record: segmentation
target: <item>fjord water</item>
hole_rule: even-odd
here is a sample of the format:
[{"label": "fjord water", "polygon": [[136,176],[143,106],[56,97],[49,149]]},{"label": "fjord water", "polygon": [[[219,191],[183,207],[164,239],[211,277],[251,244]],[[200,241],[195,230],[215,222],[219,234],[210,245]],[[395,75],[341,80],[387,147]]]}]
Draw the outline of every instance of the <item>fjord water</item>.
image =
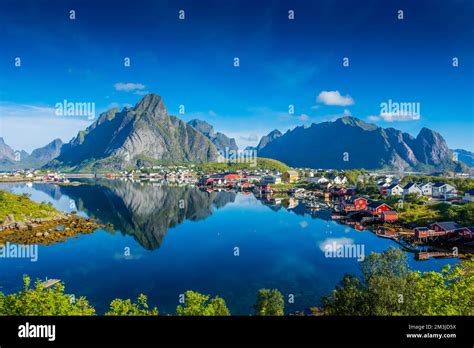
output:
[{"label": "fjord water", "polygon": [[[320,304],[320,297],[332,290],[346,273],[358,273],[358,258],[325,258],[324,245],[331,242],[363,244],[365,253],[380,252],[396,244],[389,240],[380,238],[368,231],[360,232],[331,220],[329,212],[308,213],[301,204],[290,209],[278,204],[265,203],[248,194],[229,192],[204,192],[192,186],[173,187],[165,185],[136,183],[114,180],[90,180],[79,186],[60,186],[45,183],[25,184],[1,184],[0,188],[16,193],[29,193],[32,200],[50,202],[61,211],[78,211],[79,215],[93,217],[114,225],[89,235],[81,235],[51,246],[39,246],[37,263],[26,259],[12,259],[0,258],[0,291],[8,293],[20,290],[22,285],[22,275],[27,274],[34,278],[58,278],[66,283],[66,292],[78,296],[86,296],[99,313],[103,313],[114,298],[135,298],[141,293],[148,295],[150,304],[158,306],[161,314],[172,314],[178,304],[180,294],[187,290],[224,297],[232,314],[250,315],[259,288],[278,288],[287,299],[290,294],[294,295],[294,304],[286,304],[287,313]],[[447,263],[456,263],[457,259],[414,261],[414,254],[407,254],[412,269],[439,271]]]}]

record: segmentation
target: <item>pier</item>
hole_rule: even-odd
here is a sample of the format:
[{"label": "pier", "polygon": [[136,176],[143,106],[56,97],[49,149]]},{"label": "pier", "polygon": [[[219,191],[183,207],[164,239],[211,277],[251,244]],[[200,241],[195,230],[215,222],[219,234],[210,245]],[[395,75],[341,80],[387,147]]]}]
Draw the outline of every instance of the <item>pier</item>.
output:
[{"label": "pier", "polygon": [[53,287],[55,285],[59,284],[61,281],[58,279],[47,279],[47,280],[41,283],[42,287],[45,289],[47,289]]}]

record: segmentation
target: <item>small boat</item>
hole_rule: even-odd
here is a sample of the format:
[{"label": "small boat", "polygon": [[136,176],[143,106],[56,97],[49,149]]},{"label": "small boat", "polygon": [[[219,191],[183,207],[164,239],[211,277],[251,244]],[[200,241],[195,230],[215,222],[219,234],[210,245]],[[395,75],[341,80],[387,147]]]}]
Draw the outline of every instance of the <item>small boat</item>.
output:
[{"label": "small boat", "polygon": [[309,202],[310,203],[306,203],[305,206],[308,209],[317,209],[319,210],[321,206],[320,205],[319,203]]}]

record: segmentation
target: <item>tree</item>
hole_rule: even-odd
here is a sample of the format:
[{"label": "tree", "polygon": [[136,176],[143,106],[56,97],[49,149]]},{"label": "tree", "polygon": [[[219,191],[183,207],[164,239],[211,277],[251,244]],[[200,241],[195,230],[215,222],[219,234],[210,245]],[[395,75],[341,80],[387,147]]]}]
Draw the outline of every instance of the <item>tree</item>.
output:
[{"label": "tree", "polygon": [[254,307],[255,311],[255,315],[262,316],[284,316],[284,301],[283,296],[279,290],[275,289],[260,289],[257,294],[257,301]]},{"label": "tree", "polygon": [[330,295],[323,297],[323,312],[328,315],[474,315],[474,259],[464,261],[453,267],[447,266],[440,272],[425,272],[413,271],[409,269],[406,256],[401,250],[392,247],[381,254],[372,253],[361,263],[362,277],[358,278],[354,276],[346,275],[341,282],[339,286],[334,289]]},{"label": "tree", "polygon": [[24,285],[23,290],[17,293],[7,295],[0,293],[0,315],[21,316],[48,316],[53,315],[57,316],[68,315],[72,316],[91,315],[95,315],[95,309],[90,305],[85,297],[81,297],[76,299],[70,295],[64,293],[64,285],[61,283],[52,288],[46,289],[42,286],[40,279],[36,281],[34,287],[30,288],[31,279],[27,276],[23,276]]},{"label": "tree", "polygon": [[185,297],[184,306],[179,305],[176,310],[178,316],[229,316],[230,312],[226,305],[225,300],[217,296],[209,301],[210,296],[201,294],[197,292],[191,291],[185,291]]},{"label": "tree", "polygon": [[140,294],[137,299],[137,303],[133,303],[130,299],[122,300],[124,299],[115,299],[111,302],[109,311],[104,314],[110,316],[154,316],[158,315],[158,309],[155,307],[149,310],[149,306],[147,302],[147,296],[143,294]]}]

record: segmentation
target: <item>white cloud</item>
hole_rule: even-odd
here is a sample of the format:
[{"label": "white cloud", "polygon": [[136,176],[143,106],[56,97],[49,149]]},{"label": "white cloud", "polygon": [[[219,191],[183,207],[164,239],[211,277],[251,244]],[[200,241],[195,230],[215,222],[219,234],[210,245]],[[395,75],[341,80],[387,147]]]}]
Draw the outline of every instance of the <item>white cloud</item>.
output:
[{"label": "white cloud", "polygon": [[374,115],[368,116],[368,120],[373,121],[398,122],[411,121],[416,121],[420,119],[420,115],[418,114],[402,113],[382,113],[379,115]]},{"label": "white cloud", "polygon": [[149,92],[145,90],[136,90],[134,93],[134,94],[139,95],[144,95],[149,94]]},{"label": "white cloud", "polygon": [[23,104],[7,103],[0,103],[0,137],[4,138],[5,142],[15,150],[23,150],[30,152],[35,149],[43,146],[55,139],[59,138],[66,142],[76,135],[78,131],[86,128],[92,121],[87,119],[87,117],[73,117],[57,116],[55,107]]},{"label": "white cloud", "polygon": [[120,82],[114,84],[114,88],[118,91],[123,91],[128,92],[136,90],[141,90],[145,88],[145,85],[138,83],[124,83]]},{"label": "white cloud", "polygon": [[51,117],[56,115],[56,110],[54,107],[46,106],[40,106],[24,104],[20,104],[0,103],[0,114],[2,118],[11,117],[20,117],[24,116],[33,115],[36,117]]},{"label": "white cloud", "polygon": [[301,114],[298,118],[299,120],[304,122],[309,120],[309,116],[306,114]]},{"label": "white cloud", "polygon": [[340,245],[347,245],[354,244],[354,240],[350,238],[342,237],[340,238],[328,238],[321,242],[319,245],[320,248],[323,252],[327,250],[327,248],[333,245],[333,244]]},{"label": "white cloud", "polygon": [[347,95],[346,96],[342,96],[339,91],[335,90],[337,91],[322,91],[318,96],[316,99],[317,102],[322,103],[326,105],[337,106],[344,106],[353,105],[354,101],[351,96]]}]

